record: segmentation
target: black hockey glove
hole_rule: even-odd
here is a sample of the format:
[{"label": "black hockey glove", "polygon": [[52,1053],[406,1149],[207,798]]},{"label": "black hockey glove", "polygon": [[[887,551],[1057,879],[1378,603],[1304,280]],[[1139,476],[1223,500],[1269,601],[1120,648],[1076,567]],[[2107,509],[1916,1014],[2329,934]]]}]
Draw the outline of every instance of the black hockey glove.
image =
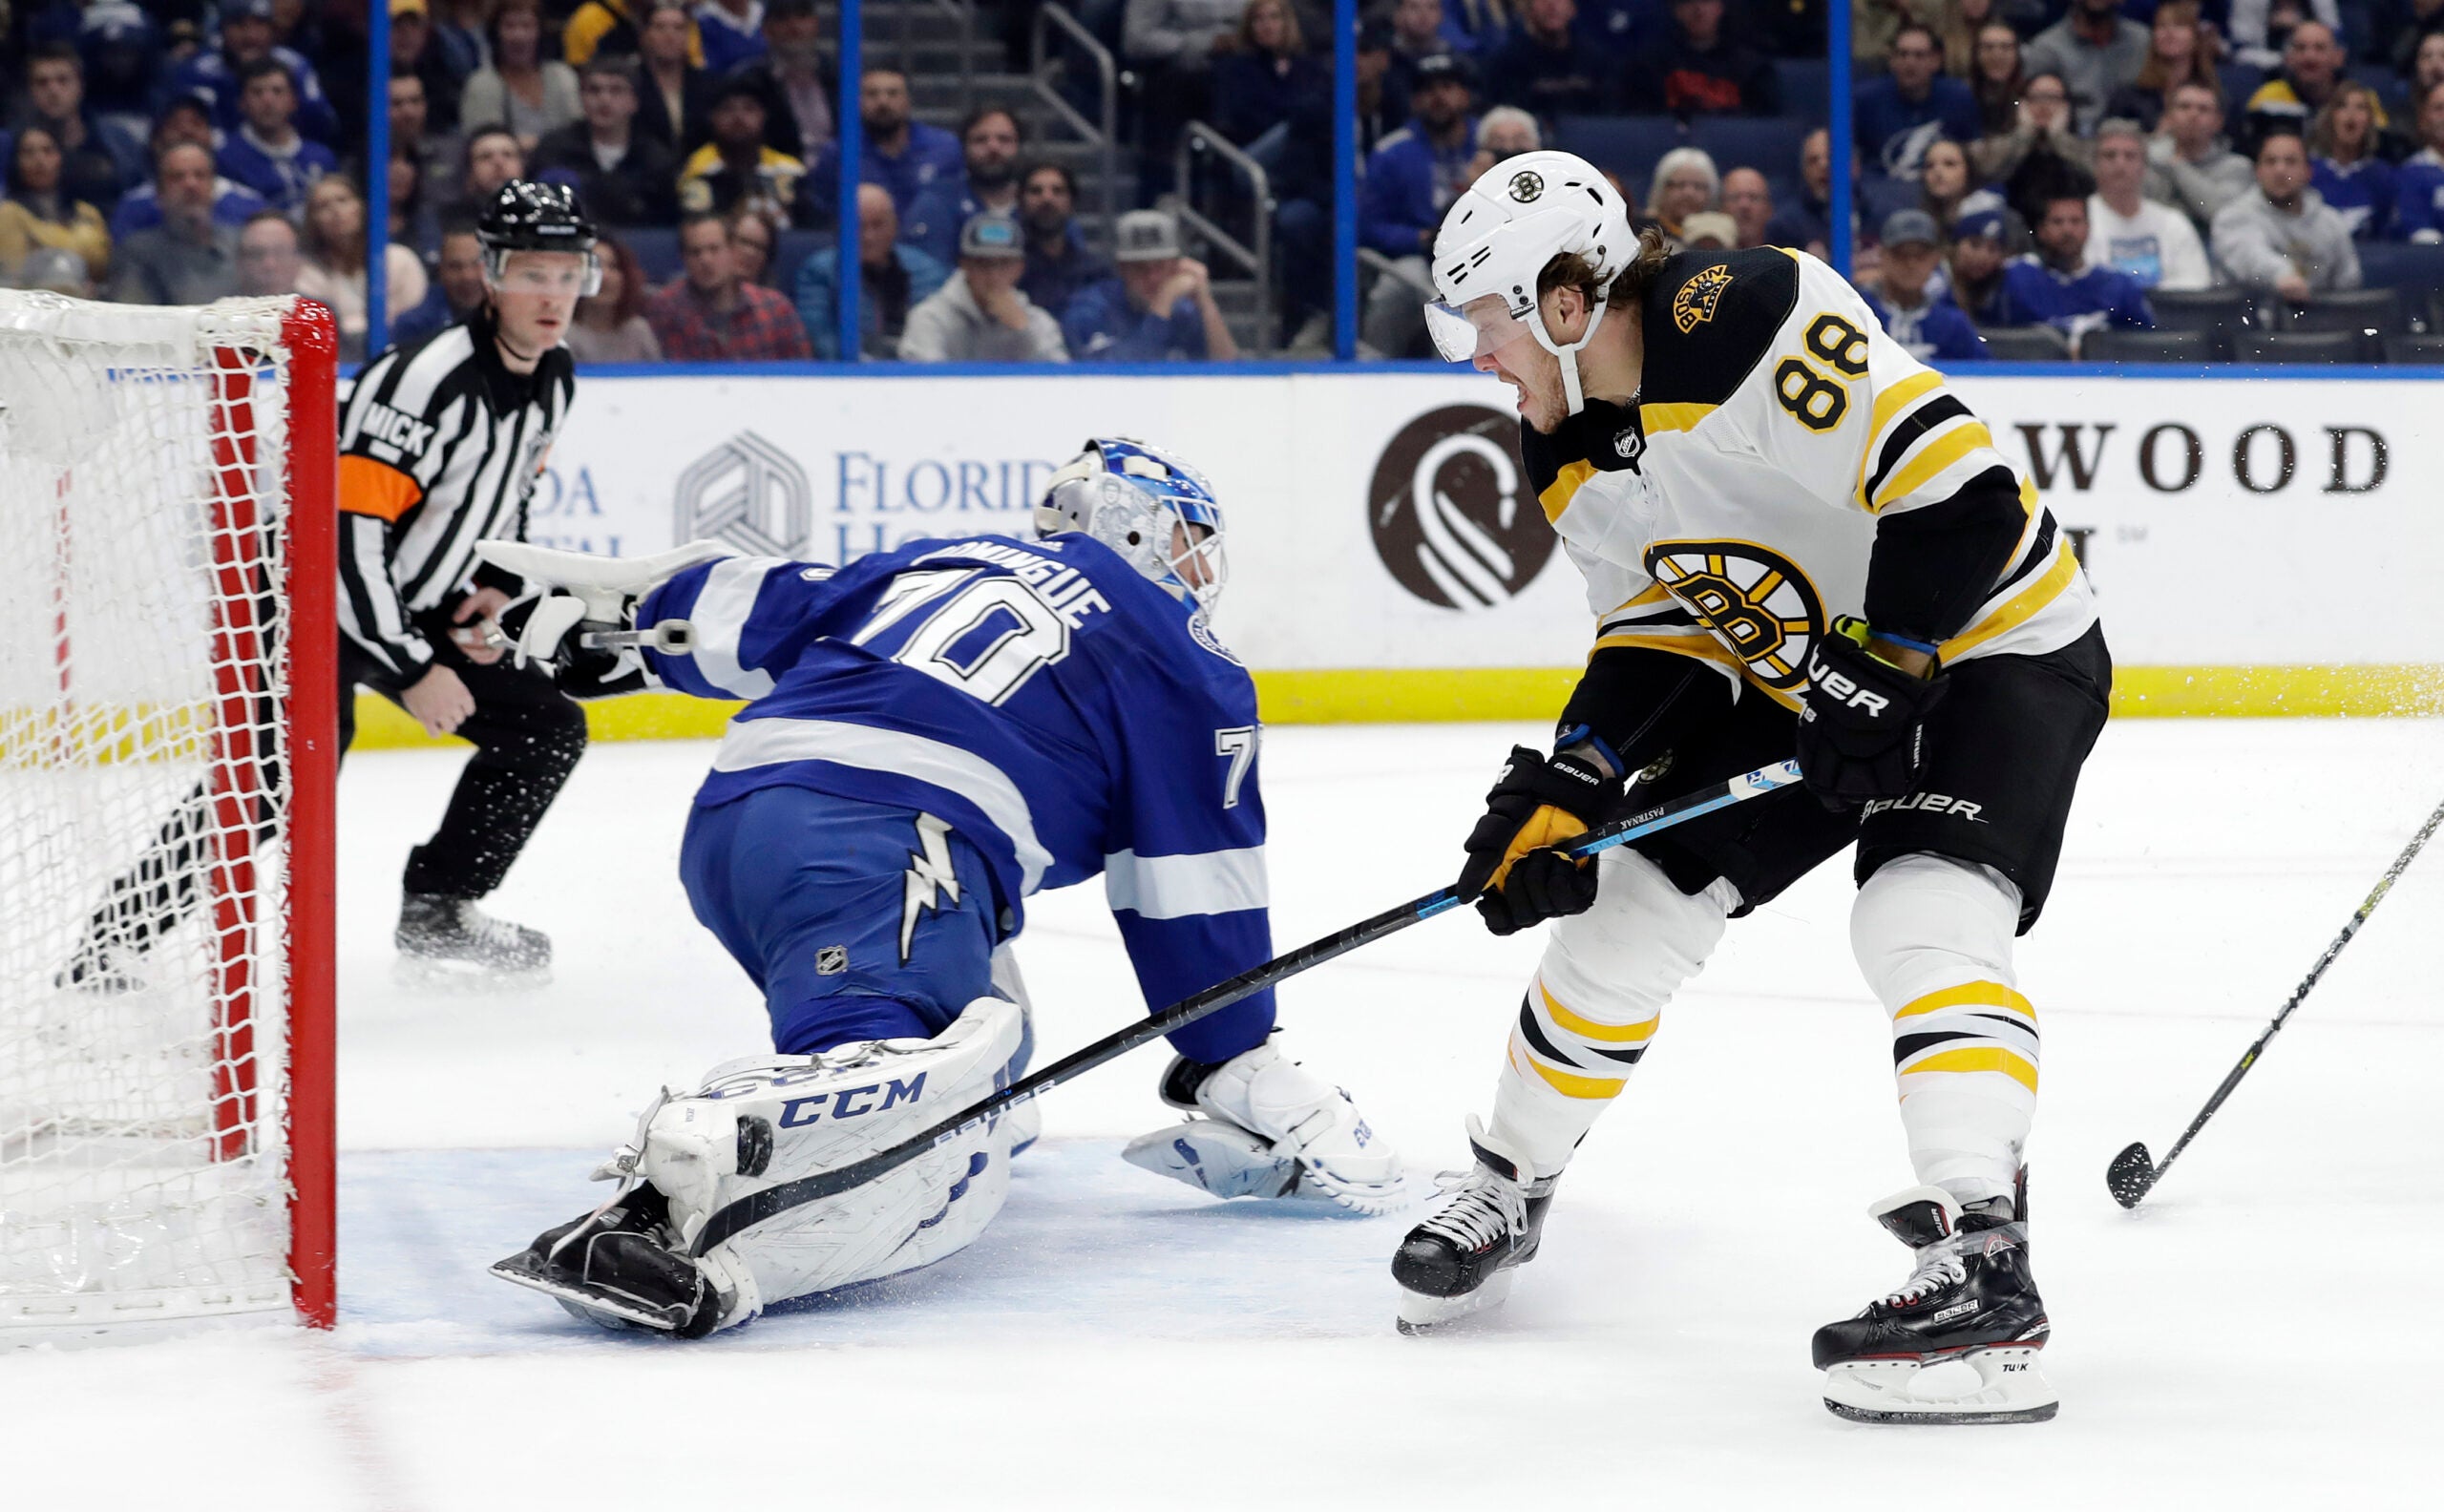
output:
[{"label": "black hockey glove", "polygon": [[1621,780],[1607,776],[1598,758],[1567,751],[1549,758],[1518,746],[1486,800],[1486,810],[1466,840],[1467,858],[1454,889],[1461,896],[1474,899],[1490,932],[1503,936],[1550,918],[1582,913],[1593,904],[1597,889],[1596,869],[1551,849],[1615,816],[1624,802]]},{"label": "black hockey glove", "polygon": [[1855,618],[1844,617],[1810,650],[1808,686],[1798,727],[1796,753],[1806,788],[1829,809],[1838,810],[1873,800],[1901,797],[1914,789],[1924,766],[1924,720],[1949,690],[1940,671],[1925,679],[1887,662],[1866,650],[1867,625]]}]

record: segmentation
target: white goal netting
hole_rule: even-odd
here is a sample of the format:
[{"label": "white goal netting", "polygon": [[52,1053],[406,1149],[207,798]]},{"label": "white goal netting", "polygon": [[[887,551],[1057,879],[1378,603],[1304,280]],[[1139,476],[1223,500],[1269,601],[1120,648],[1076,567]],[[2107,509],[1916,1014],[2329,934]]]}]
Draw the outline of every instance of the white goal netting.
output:
[{"label": "white goal netting", "polygon": [[286,1306],[291,1296],[288,1070],[289,788],[283,760],[289,694],[285,523],[291,365],[281,339],[289,301],[227,302],[205,309],[134,309],[0,292],[0,1327],[84,1327]]}]

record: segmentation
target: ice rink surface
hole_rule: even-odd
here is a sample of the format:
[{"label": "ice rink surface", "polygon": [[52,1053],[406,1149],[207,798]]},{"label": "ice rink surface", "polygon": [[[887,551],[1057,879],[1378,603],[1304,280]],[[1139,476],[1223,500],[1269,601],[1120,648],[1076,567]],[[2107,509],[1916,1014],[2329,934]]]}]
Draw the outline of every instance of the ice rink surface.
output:
[{"label": "ice rink surface", "polygon": [[[581,1177],[658,1086],[765,1046],[762,1013],[745,979],[691,919],[674,873],[677,838],[706,746],[605,746],[590,754],[495,905],[556,937],[558,980],[531,995],[429,998],[391,986],[390,935],[403,854],[438,817],[457,757],[376,751],[352,758],[342,785],[342,1326],[327,1338],[274,1326],[142,1346],[0,1354],[7,1504],[453,1512],[533,1507],[1891,1507],[1928,1500],[2020,1507],[2433,1505],[2440,1345],[2433,1275],[2444,1244],[2444,850],[2415,867],[2163,1188],[2134,1215],[2107,1198],[2104,1165],[2131,1138],[2165,1149],[2444,791],[2444,728],[2429,723],[2128,722],[2110,727],[2085,782],[2049,915],[2023,944],[2020,979],[2045,1028],[2044,1098],[2032,1152],[2034,1256],[2056,1332],[2045,1361],[2063,1401],[2052,1424],[1981,1429],[1860,1427],[1822,1410],[1807,1336],[1904,1278],[1907,1254],[1863,1216],[1866,1203],[1911,1182],[1892,1107],[1887,1028],[1848,956],[1846,867],[1831,866],[1731,932],[1563,1183],[1544,1244],[1506,1309],[1468,1334],[1399,1338],[1385,1261],[1409,1222],[1211,1202],[1118,1161],[1126,1138],[1162,1124],[1153,1048],[1055,1092],[1002,1218],[973,1249],[934,1270],[692,1346],[608,1337],[481,1270],[596,1200]],[[1536,940],[1492,940],[1464,914],[1430,922],[1284,988],[1285,1044],[1352,1092],[1420,1180],[1463,1159],[1462,1115],[1484,1105]],[[1491,773],[1520,727],[1276,728],[1263,751],[1277,944],[1285,948],[1446,881]],[[1138,1003],[1098,886],[1038,899],[1021,951],[1039,1011],[1040,1059],[1106,1032]]]}]

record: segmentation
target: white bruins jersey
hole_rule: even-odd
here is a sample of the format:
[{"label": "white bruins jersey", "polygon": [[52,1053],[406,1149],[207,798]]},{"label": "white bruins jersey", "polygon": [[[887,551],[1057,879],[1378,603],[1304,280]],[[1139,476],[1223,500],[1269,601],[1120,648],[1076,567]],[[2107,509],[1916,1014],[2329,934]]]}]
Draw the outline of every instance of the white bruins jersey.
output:
[{"label": "white bruins jersey", "polygon": [[[1545,511],[1586,578],[1598,624],[1596,647],[1641,646],[1696,658],[1794,709],[1806,686],[1809,645],[1842,615],[1863,615],[1880,520],[1949,502],[1973,479],[1997,468],[2014,481],[2025,519],[2017,543],[1965,622],[1939,630],[1944,662],[2008,653],[2041,654],[2072,643],[2096,622],[2092,591],[2071,548],[2034,492],[1942,377],[1888,337],[1849,284],[1816,257],[1771,248],[1674,257],[1645,299],[1643,387],[1633,407],[1592,405],[1550,437],[1523,430],[1523,451]],[[1955,604],[1974,588],[1942,584]]]}]

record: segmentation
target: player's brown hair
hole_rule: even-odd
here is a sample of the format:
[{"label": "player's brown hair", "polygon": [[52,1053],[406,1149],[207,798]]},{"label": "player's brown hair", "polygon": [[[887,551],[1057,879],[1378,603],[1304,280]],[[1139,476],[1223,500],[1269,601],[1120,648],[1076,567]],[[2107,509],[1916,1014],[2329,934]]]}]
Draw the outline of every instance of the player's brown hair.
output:
[{"label": "player's brown hair", "polygon": [[[1638,232],[1638,249],[1602,296],[1609,307],[1620,307],[1639,304],[1672,253],[1659,230],[1651,226]],[[1568,286],[1580,288],[1591,300],[1597,296],[1597,269],[1591,261],[1580,254],[1563,253],[1549,262],[1539,275],[1537,287],[1539,299],[1555,289]]]}]

